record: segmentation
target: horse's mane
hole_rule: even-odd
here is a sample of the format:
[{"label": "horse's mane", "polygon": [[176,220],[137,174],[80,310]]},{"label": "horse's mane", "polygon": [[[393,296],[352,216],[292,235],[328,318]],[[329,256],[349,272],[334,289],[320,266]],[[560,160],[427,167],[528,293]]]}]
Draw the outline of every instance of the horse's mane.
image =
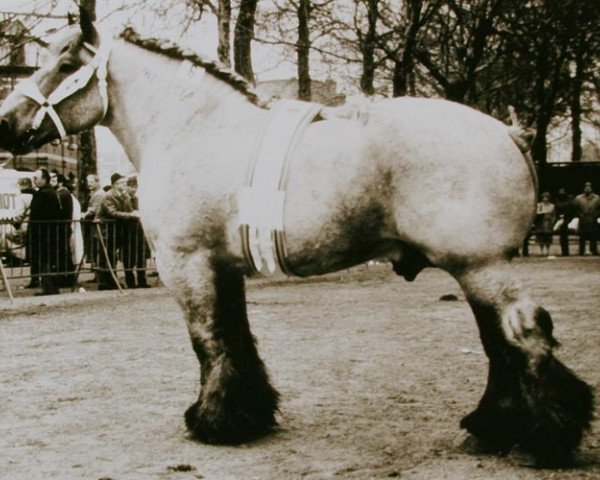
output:
[{"label": "horse's mane", "polygon": [[180,46],[169,40],[153,38],[142,38],[132,27],[127,26],[119,36],[126,41],[149,51],[159,53],[173,59],[190,61],[194,65],[202,68],[212,75],[228,84],[236,90],[244,95],[253,103],[258,105],[259,101],[258,96],[255,92],[253,86],[245,79],[241,76],[220,63],[204,59],[198,54]]}]

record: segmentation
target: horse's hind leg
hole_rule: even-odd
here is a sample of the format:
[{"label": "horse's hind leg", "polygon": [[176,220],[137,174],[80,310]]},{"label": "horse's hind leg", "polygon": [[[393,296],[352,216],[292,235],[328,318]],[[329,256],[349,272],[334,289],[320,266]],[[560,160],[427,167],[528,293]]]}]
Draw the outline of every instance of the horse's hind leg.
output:
[{"label": "horse's hind leg", "polygon": [[197,402],[188,409],[185,416],[187,425],[194,437],[206,443],[225,444],[236,444],[249,441],[270,431],[276,424],[275,415],[278,403],[278,394],[271,385],[263,363],[259,357],[249,326],[247,316],[243,273],[235,262],[224,254],[210,252],[180,253],[169,255],[169,263],[160,272],[167,270],[167,283],[174,293],[185,314],[193,347],[200,363],[200,393]]},{"label": "horse's hind leg", "polygon": [[517,443],[525,451],[533,455],[539,466],[559,466],[569,464],[573,458],[573,454],[592,418],[593,396],[590,387],[553,356],[553,349],[557,344],[552,333],[552,322],[548,312],[533,302],[515,282],[505,261],[500,261],[465,269],[455,275],[464,290],[477,321],[483,346],[489,359],[488,385],[478,407],[461,421],[461,426],[478,438],[484,447],[493,452],[506,453]]}]

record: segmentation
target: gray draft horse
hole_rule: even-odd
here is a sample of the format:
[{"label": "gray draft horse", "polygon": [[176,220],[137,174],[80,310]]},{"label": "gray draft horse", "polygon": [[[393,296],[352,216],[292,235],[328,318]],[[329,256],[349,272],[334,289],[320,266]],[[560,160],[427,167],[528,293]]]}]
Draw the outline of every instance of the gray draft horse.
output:
[{"label": "gray draft horse", "polygon": [[[515,445],[532,454],[541,466],[559,466],[570,462],[593,415],[592,389],[555,358],[551,317],[516,282],[509,263],[531,224],[536,197],[536,178],[531,163],[522,155],[503,124],[472,109],[445,101],[405,98],[373,102],[361,119],[331,118],[310,123],[291,156],[285,191],[283,218],[288,270],[299,276],[317,275],[346,268],[374,258],[388,258],[398,274],[411,281],[427,265],[447,270],[460,284],[475,316],[489,364],[488,385],[478,406],[460,422],[488,452],[505,453]],[[155,250],[160,275],[182,308],[201,369],[201,390],[198,400],[186,411],[185,420],[194,437],[209,443],[234,444],[249,441],[270,431],[276,424],[278,394],[271,384],[250,332],[245,302],[244,277],[248,272],[241,241],[238,194],[245,182],[251,153],[269,112],[255,103],[256,98],[242,79],[171,43],[142,38],[127,28],[117,40],[100,35],[84,10],[79,23],[51,47],[46,64],[12,92],[0,109],[0,146],[18,155],[61,136],[103,124],[114,133],[139,171],[141,216],[147,234]],[[193,80],[180,74],[184,60],[204,72]]]}]

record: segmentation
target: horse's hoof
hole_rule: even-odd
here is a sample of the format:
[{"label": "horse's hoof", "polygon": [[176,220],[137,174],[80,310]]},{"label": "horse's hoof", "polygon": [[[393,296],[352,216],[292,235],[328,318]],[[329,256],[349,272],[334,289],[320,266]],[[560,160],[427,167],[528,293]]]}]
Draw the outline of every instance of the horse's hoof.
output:
[{"label": "horse's hoof", "polygon": [[464,454],[476,456],[493,455],[499,455],[499,452],[495,449],[490,449],[488,445],[486,445],[477,437],[465,431],[461,430],[459,436],[453,441],[453,445],[456,450]]},{"label": "horse's hoof", "polygon": [[192,437],[205,443],[214,444],[227,444],[231,445],[249,442],[270,433],[277,425],[275,415],[278,410],[279,395],[275,388],[270,384],[268,376],[252,344],[250,344],[243,357],[241,353],[237,358],[221,357],[213,364],[211,370],[209,362],[201,374],[205,375],[198,401],[185,412],[185,420]]},{"label": "horse's hoof", "polygon": [[521,382],[522,405],[520,419],[521,428],[519,444],[522,449],[533,456],[539,468],[562,468],[574,465],[574,452],[577,448],[585,431],[589,428],[592,417],[594,398],[591,388],[551,355],[537,366],[536,375],[523,375]]},{"label": "horse's hoof", "polygon": [[590,387],[552,356],[548,356],[537,366],[535,374],[528,370],[519,372],[519,377],[509,397],[491,399],[484,396],[477,409],[462,419],[461,426],[478,439],[481,448],[490,453],[505,455],[516,445],[525,453],[533,457],[535,466],[539,468],[564,468],[574,465],[574,453],[579,445],[584,432],[589,428],[592,416],[594,399]]},{"label": "horse's hoof", "polygon": [[472,435],[463,441],[462,449],[477,454],[492,454],[502,456],[506,456],[517,442],[517,436],[510,413],[507,410],[499,408],[483,407],[480,405],[477,409],[466,416],[460,421],[460,426],[468,431]]},{"label": "horse's hoof", "polygon": [[192,438],[201,442],[209,444],[235,445],[249,442],[257,439],[269,433],[276,427],[277,423],[274,417],[269,419],[253,419],[240,412],[229,413],[223,412],[212,412],[198,406],[198,404],[194,404],[186,411],[185,416],[186,424],[191,434]]}]

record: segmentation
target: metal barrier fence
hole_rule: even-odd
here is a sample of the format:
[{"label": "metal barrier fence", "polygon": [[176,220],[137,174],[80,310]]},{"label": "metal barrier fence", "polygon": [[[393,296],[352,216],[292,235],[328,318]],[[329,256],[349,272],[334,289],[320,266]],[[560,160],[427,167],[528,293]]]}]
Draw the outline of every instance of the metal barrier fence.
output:
[{"label": "metal barrier fence", "polygon": [[101,222],[84,220],[78,221],[41,221],[17,223],[3,219],[0,223],[0,252],[2,256],[2,279],[9,294],[13,298],[7,281],[31,277],[32,284],[43,284],[46,278],[51,278],[51,284],[57,288],[75,288],[80,273],[95,273],[101,285],[112,284],[120,290],[121,285],[117,278],[120,272],[124,274],[126,286],[131,287],[135,284],[135,276],[146,286],[145,273],[155,270],[150,248],[145,238],[141,224],[138,220],[106,221]]}]

